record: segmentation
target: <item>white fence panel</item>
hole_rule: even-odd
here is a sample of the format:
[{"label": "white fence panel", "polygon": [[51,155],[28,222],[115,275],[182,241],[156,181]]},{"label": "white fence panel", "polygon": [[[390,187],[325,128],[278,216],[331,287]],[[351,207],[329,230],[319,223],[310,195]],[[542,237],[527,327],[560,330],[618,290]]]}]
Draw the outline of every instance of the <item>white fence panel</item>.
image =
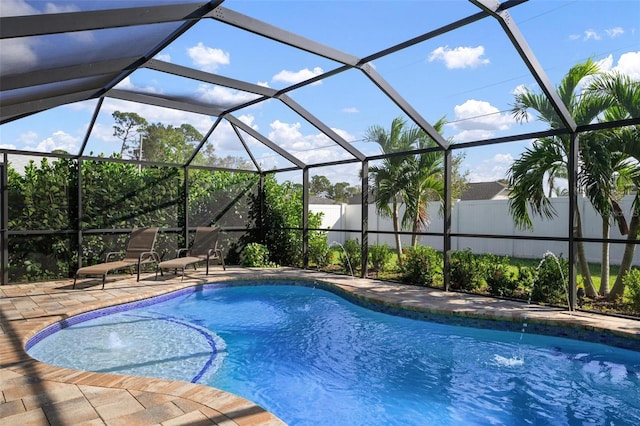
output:
[{"label": "white fence panel", "polygon": [[[509,236],[531,236],[566,237],[569,233],[568,213],[569,209],[568,197],[552,198],[553,206],[557,213],[557,217],[550,220],[536,216],[532,218],[533,230],[524,230],[516,227],[508,210],[508,200],[477,200],[456,202],[452,210],[452,233],[491,234]],[[568,245],[564,242],[459,237],[452,239],[452,250],[459,250],[469,248],[475,253],[488,253],[520,258],[541,258],[546,251],[550,251],[557,255],[568,255]],[[362,227],[361,205],[335,204],[337,205],[310,205],[311,211],[324,213],[323,227],[358,230]],[[392,219],[378,216],[374,205],[369,205],[369,244],[387,244],[390,248],[395,248]],[[578,203],[583,225],[583,235],[586,237],[601,238],[602,221],[587,199],[580,197]],[[443,222],[439,206],[433,202],[429,207],[429,215],[433,220],[428,232],[443,233]],[[346,232],[330,231],[328,238],[330,243],[334,241],[342,244],[348,239],[360,239],[360,232]],[[595,263],[601,263],[601,243],[586,243],[585,247],[588,260]],[[610,264],[619,265],[625,248],[625,244],[610,244]],[[439,236],[420,236],[419,243],[423,245],[429,245],[438,250],[443,250],[443,238]],[[625,198],[621,204],[626,218],[630,218],[633,197],[629,196]],[[620,233],[617,226],[611,225],[610,238],[625,239]],[[636,247],[633,265],[640,266],[640,247]],[[402,237],[403,247],[409,247],[411,238],[408,234]],[[390,232],[387,234],[378,234],[374,231]]]}]

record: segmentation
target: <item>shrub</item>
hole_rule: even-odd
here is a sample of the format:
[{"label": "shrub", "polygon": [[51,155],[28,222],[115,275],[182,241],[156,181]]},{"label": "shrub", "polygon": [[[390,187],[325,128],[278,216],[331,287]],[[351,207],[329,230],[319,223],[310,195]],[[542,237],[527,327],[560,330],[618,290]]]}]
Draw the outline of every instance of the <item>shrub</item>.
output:
[{"label": "shrub", "polygon": [[534,283],[534,268],[527,266],[518,266],[518,279],[520,291],[522,292],[521,298],[528,298],[531,293]]},{"label": "shrub", "polygon": [[402,271],[402,281],[404,282],[426,286],[433,286],[434,275],[438,273],[442,274],[442,256],[436,250],[431,247],[418,245],[407,249],[405,253],[406,256]]},{"label": "shrub", "polygon": [[269,251],[266,246],[258,243],[249,243],[243,248],[242,253],[242,266],[251,267],[277,267],[277,264],[269,260]]},{"label": "shrub", "polygon": [[385,244],[376,244],[369,247],[369,259],[373,269],[378,272],[384,271],[387,263],[391,260],[392,254],[393,256],[391,249]]},{"label": "shrub", "polygon": [[507,297],[515,297],[519,284],[517,270],[510,266],[508,256],[500,257],[492,255],[487,255],[482,260],[485,272],[485,280],[487,284],[489,293],[494,296]]},{"label": "shrub", "polygon": [[319,231],[309,231],[309,255],[310,261],[314,263],[318,268],[324,267],[328,265],[330,260],[328,244],[327,243],[327,232]]},{"label": "shrub", "polygon": [[340,262],[342,270],[347,273],[354,275],[356,269],[360,266],[361,260],[361,246],[358,239],[354,239],[350,240],[346,240],[342,247],[343,249],[340,253]]},{"label": "shrub", "polygon": [[533,285],[531,292],[531,300],[537,302],[552,303],[556,304],[566,302],[566,290],[568,270],[568,261],[561,257],[557,257],[551,253],[545,253],[536,270]]},{"label": "shrub", "polygon": [[630,270],[623,278],[623,282],[625,286],[628,290],[629,297],[632,307],[636,312],[640,313],[640,270],[635,268]]},{"label": "shrub", "polygon": [[[243,244],[254,242],[264,244],[268,247],[272,261],[282,265],[297,266],[302,265],[302,241],[303,237],[302,226],[302,189],[288,181],[279,184],[274,175],[267,175],[264,180],[264,190],[262,194],[258,191],[250,195],[251,199],[249,203],[250,207],[246,233],[241,239]],[[322,220],[322,213],[308,212],[308,228],[320,228]]]},{"label": "shrub", "polygon": [[463,250],[452,251],[451,256],[451,288],[455,290],[461,290],[470,291],[478,288],[481,284],[482,268],[481,264],[472,253],[470,247]]}]

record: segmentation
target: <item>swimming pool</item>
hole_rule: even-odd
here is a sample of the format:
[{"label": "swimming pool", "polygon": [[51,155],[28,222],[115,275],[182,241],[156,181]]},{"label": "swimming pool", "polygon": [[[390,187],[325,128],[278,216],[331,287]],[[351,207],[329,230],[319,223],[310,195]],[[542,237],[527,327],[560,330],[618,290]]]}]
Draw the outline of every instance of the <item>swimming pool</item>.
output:
[{"label": "swimming pool", "polygon": [[247,281],[192,288],[151,300],[82,315],[40,333],[26,345],[31,357],[59,366],[86,370],[152,376],[202,383],[224,389],[256,402],[291,425],[374,424],[602,424],[640,425],[640,356],[638,352],[554,337],[438,324],[389,315],[360,307],[330,292],[299,282],[294,285],[248,285]]}]

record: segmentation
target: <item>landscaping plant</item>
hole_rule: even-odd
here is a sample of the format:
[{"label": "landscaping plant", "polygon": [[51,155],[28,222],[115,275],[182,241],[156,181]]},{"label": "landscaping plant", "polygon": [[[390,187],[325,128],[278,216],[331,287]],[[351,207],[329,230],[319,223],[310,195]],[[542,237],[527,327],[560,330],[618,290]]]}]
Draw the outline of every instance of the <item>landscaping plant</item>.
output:
[{"label": "landscaping plant", "polygon": [[450,267],[451,271],[451,289],[457,290],[472,291],[477,289],[481,286],[482,270],[482,266],[480,261],[473,254],[470,248],[467,248],[463,250],[452,251],[451,256],[451,263]]},{"label": "landscaping plant", "polygon": [[636,313],[640,314],[640,269],[632,268],[627,274],[624,278],[625,287],[628,289],[629,298],[633,309]]},{"label": "landscaping plant", "polygon": [[242,260],[241,262],[242,266],[251,267],[277,267],[278,265],[270,260],[270,255],[269,251],[267,247],[261,244],[257,243],[249,243],[243,248],[242,253]]},{"label": "landscaping plant", "polygon": [[516,297],[519,285],[517,269],[513,268],[509,263],[508,256],[500,257],[493,255],[488,255],[483,257],[482,262],[485,266],[485,279],[489,293],[494,296],[507,297]]},{"label": "landscaping plant", "polygon": [[384,244],[374,244],[369,247],[369,260],[372,267],[376,272],[381,272],[385,270],[387,264],[391,259],[393,254],[391,250],[386,243]]},{"label": "landscaping plant", "polygon": [[442,273],[442,266],[443,260],[441,254],[431,247],[417,245],[406,250],[405,262],[402,268],[402,281],[407,283],[416,284],[424,286],[432,286],[434,281],[434,275]]},{"label": "landscaping plant", "polygon": [[566,289],[567,287],[568,265],[568,260],[561,257],[557,257],[551,253],[545,253],[536,270],[533,286],[531,293],[531,300],[535,302],[539,302],[555,304],[561,304],[566,303],[567,297]]}]

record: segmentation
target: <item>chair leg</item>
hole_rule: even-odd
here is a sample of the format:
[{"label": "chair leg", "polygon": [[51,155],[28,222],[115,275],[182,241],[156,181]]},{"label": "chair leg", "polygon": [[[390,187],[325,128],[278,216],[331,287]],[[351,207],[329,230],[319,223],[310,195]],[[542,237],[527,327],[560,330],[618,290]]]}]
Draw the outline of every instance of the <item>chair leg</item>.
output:
[{"label": "chair leg", "polygon": [[105,273],[103,276],[102,284],[102,288],[103,290],[105,286],[106,278],[107,274]]},{"label": "chair leg", "polygon": [[74,280],[73,287],[71,288],[75,289],[77,279],[77,275],[78,274],[74,275]]},{"label": "chair leg", "polygon": [[226,268],[222,251],[221,249],[218,253],[221,265],[223,266],[223,270],[226,270]]}]

